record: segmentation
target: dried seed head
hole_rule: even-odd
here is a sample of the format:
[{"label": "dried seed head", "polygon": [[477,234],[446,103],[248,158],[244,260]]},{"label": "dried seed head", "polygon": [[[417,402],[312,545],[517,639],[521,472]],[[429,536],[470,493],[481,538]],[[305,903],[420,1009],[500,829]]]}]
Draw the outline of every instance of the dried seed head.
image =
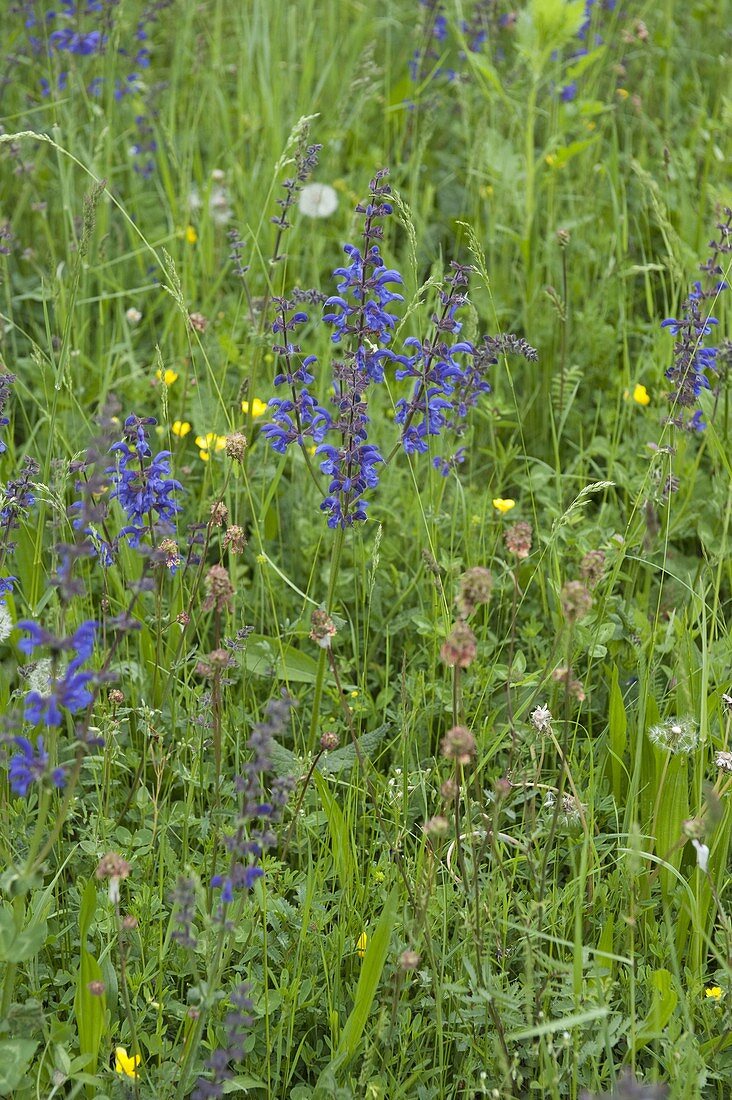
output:
[{"label": "dried seed head", "polygon": [[466,726],[455,726],[446,733],[441,744],[441,753],[444,758],[454,760],[459,764],[464,765],[469,764],[476,754],[476,742],[474,736]]},{"label": "dried seed head", "polygon": [[214,565],[209,570],[205,578],[204,583],[207,595],[203,603],[203,609],[207,611],[214,609],[219,613],[225,610],[231,611],[233,605],[234,589],[227,571],[223,566]]},{"label": "dried seed head", "polygon": [[523,521],[519,521],[508,528],[505,532],[504,539],[507,550],[512,553],[520,560],[526,559],[531,551],[533,530],[530,523]]},{"label": "dried seed head", "polygon": [[323,733],[320,739],[320,746],[323,751],[332,751],[338,748],[340,741],[338,734],[335,731],[331,730]]},{"label": "dried seed head", "polygon": [[448,819],[441,815],[435,815],[422,825],[423,832],[427,835],[433,837],[441,837],[446,835],[449,830],[449,823]]},{"label": "dried seed head", "polygon": [[567,685],[570,694],[580,702],[585,701],[586,695],[582,682],[574,677],[571,668],[559,667],[552,672],[552,681]]},{"label": "dried seed head", "polygon": [[243,528],[237,525],[230,525],[227,529],[223,537],[222,542],[223,547],[229,549],[232,554],[238,554],[242,553],[247,544],[247,538]]},{"label": "dried seed head", "polygon": [[604,570],[606,556],[604,551],[600,550],[591,550],[584,555],[580,565],[580,574],[590,590],[594,589],[602,578]]},{"label": "dried seed head", "polygon": [[441,784],[440,791],[443,798],[448,801],[453,801],[459,795],[459,785],[453,777],[450,777]]},{"label": "dried seed head", "polygon": [[461,620],[456,623],[441,648],[440,653],[441,660],[449,667],[468,668],[477,655],[477,643],[474,633],[467,624]]},{"label": "dried seed head", "polygon": [[164,538],[158,545],[157,550],[160,555],[160,562],[173,572],[180,566],[181,559],[177,543],[172,538]]},{"label": "dried seed head", "polygon": [[127,879],[131,871],[131,864],[116,853],[110,852],[104,855],[100,861],[96,870],[96,877],[101,880],[107,878]]},{"label": "dried seed head", "polygon": [[241,433],[234,433],[227,436],[225,442],[225,454],[235,462],[243,463],[246,450],[248,445],[246,437]]},{"label": "dried seed head", "polygon": [[408,949],[401,953],[399,960],[399,966],[402,971],[407,971],[416,969],[419,965],[421,959],[420,955],[412,950]]},{"label": "dried seed head", "polygon": [[232,666],[234,663],[232,656],[227,649],[219,648],[214,650],[206,656],[198,660],[196,667],[196,673],[201,676],[207,679],[212,679],[219,678],[225,670]]},{"label": "dried seed head", "polygon": [[200,333],[204,333],[208,326],[209,321],[202,313],[198,312],[189,313],[189,323],[192,329]]},{"label": "dried seed head", "polygon": [[124,695],[122,691],[118,689],[111,689],[108,694],[108,699],[111,705],[115,707],[121,705],[124,701]]},{"label": "dried seed head", "polygon": [[592,607],[593,601],[589,591],[581,581],[569,581],[562,587],[561,600],[563,614],[569,623],[574,623],[582,619]]},{"label": "dried seed head", "polygon": [[478,605],[489,603],[493,585],[493,579],[490,570],[484,567],[477,566],[469,569],[461,576],[459,593],[456,599],[458,610],[462,617],[466,617],[472,613]]},{"label": "dried seed head", "polygon": [[222,501],[215,501],[211,506],[210,512],[211,522],[213,526],[220,527],[228,520],[229,513],[226,504]]},{"label": "dried seed head", "polygon": [[309,636],[319,646],[324,649],[330,648],[331,644],[331,639],[337,634],[337,629],[332,619],[324,609],[315,609],[311,616],[311,630]]}]

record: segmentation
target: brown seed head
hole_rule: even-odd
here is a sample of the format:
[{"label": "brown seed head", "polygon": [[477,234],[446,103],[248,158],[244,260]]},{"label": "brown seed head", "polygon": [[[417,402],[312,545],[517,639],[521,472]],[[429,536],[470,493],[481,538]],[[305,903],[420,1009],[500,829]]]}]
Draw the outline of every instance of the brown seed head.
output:
[{"label": "brown seed head", "polygon": [[460,578],[460,588],[456,603],[461,616],[466,617],[472,613],[478,605],[487,604],[490,600],[493,584],[491,571],[484,567],[476,566],[467,570]]},{"label": "brown seed head", "polygon": [[454,760],[459,764],[464,765],[469,764],[475,755],[476,749],[475,738],[468,728],[463,726],[456,726],[447,731],[441,743],[441,753],[443,757]]},{"label": "brown seed head", "polygon": [[441,660],[449,667],[468,668],[477,655],[477,643],[474,633],[464,621],[460,620],[455,625],[443,644],[440,651]]},{"label": "brown seed head", "polygon": [[223,537],[222,542],[224,548],[228,548],[232,554],[241,554],[247,544],[247,537],[243,528],[237,525],[230,525],[227,529]]},{"label": "brown seed head", "polygon": [[226,522],[228,521],[229,512],[227,507],[223,501],[215,501],[211,506],[210,512],[211,522],[213,526],[220,527]]},{"label": "brown seed head", "polygon": [[246,450],[248,445],[246,437],[241,433],[234,433],[226,436],[225,449],[225,454],[235,462],[243,463]]},{"label": "brown seed head", "polygon": [[204,583],[207,594],[203,604],[203,609],[208,611],[214,609],[219,613],[225,610],[232,611],[234,590],[227,570],[223,566],[214,565],[209,570],[205,578]]},{"label": "brown seed head", "polygon": [[504,539],[507,550],[512,553],[520,560],[526,559],[531,551],[533,531],[531,524],[524,521],[518,521],[509,527],[505,532]]},{"label": "brown seed head", "polygon": [[581,581],[569,581],[563,586],[561,594],[561,602],[564,615],[569,623],[574,623],[582,619],[592,607],[593,601],[589,591]]}]

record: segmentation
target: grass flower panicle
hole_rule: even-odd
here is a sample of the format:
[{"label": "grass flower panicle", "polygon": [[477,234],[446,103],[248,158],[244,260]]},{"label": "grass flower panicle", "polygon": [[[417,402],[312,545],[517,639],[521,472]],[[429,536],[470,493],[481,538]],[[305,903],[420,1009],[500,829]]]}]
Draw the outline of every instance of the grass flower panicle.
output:
[{"label": "grass flower panicle", "polygon": [[[15,375],[3,371],[0,375],[0,427],[7,427],[10,422],[8,417],[3,414],[11,393],[11,389],[16,380]],[[4,440],[0,437],[0,454],[7,452],[7,445]]]}]

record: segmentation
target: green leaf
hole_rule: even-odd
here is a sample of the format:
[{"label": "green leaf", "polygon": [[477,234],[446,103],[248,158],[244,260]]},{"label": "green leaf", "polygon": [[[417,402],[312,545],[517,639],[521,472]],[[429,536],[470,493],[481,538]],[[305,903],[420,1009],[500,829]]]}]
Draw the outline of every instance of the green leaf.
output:
[{"label": "green leaf", "polygon": [[651,1006],[645,1019],[640,1026],[636,1036],[635,1049],[639,1049],[660,1036],[670,1019],[678,1001],[678,996],[672,985],[672,976],[668,970],[662,968],[652,972],[650,981],[651,989]]},{"label": "green leaf", "polygon": [[617,666],[613,665],[609,703],[609,752],[608,766],[613,796],[619,801],[624,797],[625,789],[625,782],[623,762],[627,741],[627,717],[623,698],[619,685],[619,679]]},{"label": "green leaf", "polygon": [[[278,644],[275,640],[259,635],[250,635],[244,659],[245,666],[252,674],[269,677],[273,675],[279,679],[291,682],[316,683],[318,660],[288,644]],[[326,681],[332,681],[331,673],[326,673]]]},{"label": "green leaf", "polygon": [[91,982],[102,982],[102,972],[98,961],[87,949],[86,940],[88,931],[95,914],[97,902],[97,889],[95,879],[90,879],[82,896],[79,919],[80,937],[80,962],[77,974],[74,1007],[81,1054],[88,1057],[87,1067],[92,1074],[96,1073],[100,1043],[104,1028],[106,1013],[106,996],[104,992],[100,995],[93,994],[89,988]]},{"label": "green leaf", "polygon": [[396,918],[399,892],[398,887],[394,886],[387,899],[376,927],[369,941],[363,961],[355,996],[353,1007],[341,1034],[339,1043],[330,1068],[335,1069],[354,1055],[360,1042],[371,1008],[388,953],[392,931]]},{"label": "green leaf", "polygon": [[316,770],[313,774],[313,780],[319,794],[327,818],[335,867],[344,893],[350,893],[356,880],[357,856],[354,839],[342,811],[335,798],[331,793],[325,780]]},{"label": "green leaf", "polygon": [[11,1095],[21,1082],[29,1066],[34,1053],[38,1045],[38,1041],[27,1039],[13,1039],[0,1041],[0,1096],[6,1096]]},{"label": "green leaf", "polygon": [[[353,767],[357,760],[357,755],[355,746],[351,743],[329,753],[323,757],[318,766],[321,772],[328,774],[338,774]],[[372,752],[376,749],[389,729],[389,724],[384,724],[375,730],[364,733],[358,740],[358,745],[362,755],[368,758]]]}]

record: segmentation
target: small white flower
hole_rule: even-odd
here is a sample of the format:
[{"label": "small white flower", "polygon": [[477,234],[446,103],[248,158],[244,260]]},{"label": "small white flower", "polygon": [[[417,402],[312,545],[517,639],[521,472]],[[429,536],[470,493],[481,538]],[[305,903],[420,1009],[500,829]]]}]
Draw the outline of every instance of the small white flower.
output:
[{"label": "small white flower", "polygon": [[302,214],[314,218],[325,218],[334,213],[338,205],[338,195],[334,188],[327,184],[312,183],[304,186],[300,192],[299,207]]},{"label": "small white flower", "polygon": [[698,839],[692,839],[692,843],[697,853],[697,865],[702,872],[706,872],[708,868],[708,863],[710,851],[709,847]]},{"label": "small white flower", "polygon": [[130,307],[125,314],[126,319],[129,325],[134,328],[138,325],[142,318],[142,313],[134,307]]}]

